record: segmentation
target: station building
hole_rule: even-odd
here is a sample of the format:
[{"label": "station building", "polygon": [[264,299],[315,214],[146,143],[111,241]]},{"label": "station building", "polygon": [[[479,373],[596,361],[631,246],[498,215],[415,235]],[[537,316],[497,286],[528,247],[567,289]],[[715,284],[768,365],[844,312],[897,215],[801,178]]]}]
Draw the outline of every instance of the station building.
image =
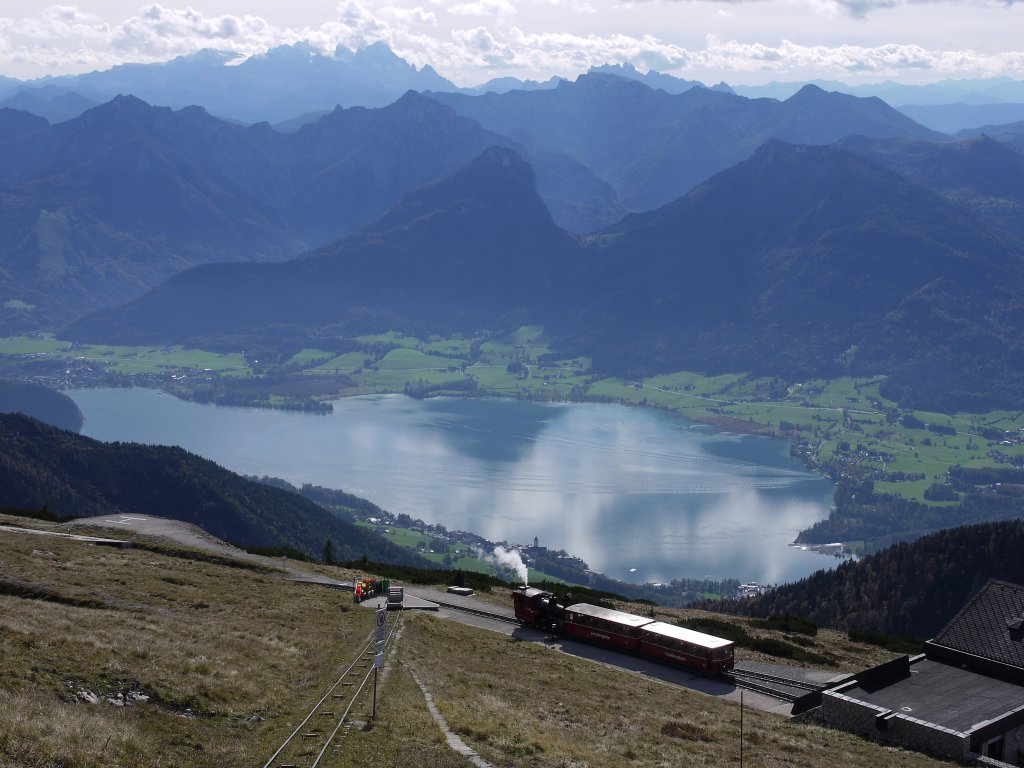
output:
[{"label": "station building", "polygon": [[1024,766],[1024,586],[993,580],[988,582],[935,637],[925,643],[924,653],[913,657],[904,656],[846,679],[822,693],[821,708],[814,714],[826,724],[861,734],[873,740],[960,761],[981,758],[982,763]]}]

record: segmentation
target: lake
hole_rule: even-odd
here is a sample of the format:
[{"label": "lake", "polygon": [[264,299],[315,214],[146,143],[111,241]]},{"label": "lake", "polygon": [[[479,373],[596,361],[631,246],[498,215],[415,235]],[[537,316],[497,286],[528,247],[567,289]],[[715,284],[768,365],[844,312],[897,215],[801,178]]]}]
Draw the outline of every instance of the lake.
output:
[{"label": "lake", "polygon": [[787,546],[800,530],[827,516],[833,485],[789,457],[787,441],[725,433],[652,409],[606,404],[550,404],[492,399],[412,399],[397,395],[353,397],[335,401],[333,415],[216,406],[185,402],[158,391],[136,388],[69,391],[86,418],[83,434],[103,440],[178,445],[241,474],[277,476],[297,485],[309,483],[356,493],[391,511],[511,543],[532,543],[535,536],[543,546],[570,551],[610,577],[639,583],[684,578],[737,578],[765,583],[792,581],[836,562],[829,558]]}]

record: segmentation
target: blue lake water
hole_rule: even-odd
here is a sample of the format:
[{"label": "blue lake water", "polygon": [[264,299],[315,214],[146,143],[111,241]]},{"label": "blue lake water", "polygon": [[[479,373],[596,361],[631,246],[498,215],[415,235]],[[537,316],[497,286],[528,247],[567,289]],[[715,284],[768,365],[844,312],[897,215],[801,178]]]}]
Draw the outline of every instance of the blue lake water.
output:
[{"label": "blue lake water", "polygon": [[789,457],[786,441],[723,433],[655,410],[604,404],[544,404],[518,401],[445,399],[419,401],[396,395],[347,398],[335,402],[331,415],[200,405],[147,389],[95,389],[69,392],[86,417],[83,434],[100,439],[180,446],[242,474],[277,476],[297,485],[311,483],[356,493],[391,511],[512,543],[531,543],[536,536],[542,545],[571,552],[611,577],[635,582],[664,581],[674,578],[731,577],[768,583],[790,581],[835,563],[833,559],[787,546],[801,529],[828,515],[832,485]]}]

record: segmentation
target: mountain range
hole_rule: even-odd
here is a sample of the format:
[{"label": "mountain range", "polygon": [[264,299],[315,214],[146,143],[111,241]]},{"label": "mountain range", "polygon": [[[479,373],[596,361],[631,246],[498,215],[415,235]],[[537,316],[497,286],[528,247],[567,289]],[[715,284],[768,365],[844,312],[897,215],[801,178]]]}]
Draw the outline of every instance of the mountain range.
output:
[{"label": "mountain range", "polygon": [[[120,94],[133,94],[151,103],[179,108],[200,104],[214,115],[242,123],[308,121],[308,116],[330,112],[336,105],[375,107],[391,103],[408,90],[432,90],[474,95],[555,88],[564,78],[554,76],[543,82],[505,77],[461,89],[428,66],[417,68],[396,55],[386,44],[378,42],[354,51],[341,47],[326,53],[305,42],[297,42],[248,58],[235,53],[206,49],[165,62],[119,65],[105,71],[25,81],[0,76],[0,107],[26,109],[57,123]],[[919,86],[888,82],[852,86],[836,81],[775,82],[755,86],[720,83],[712,88],[748,97],[785,100],[807,85],[860,97],[878,97],[930,128],[946,132],[1019,120],[1024,106],[1024,82],[1004,77],[980,80],[946,80]],[[654,71],[641,72],[627,63],[591,67],[589,73],[611,74],[641,82],[674,95],[705,84]]]},{"label": "mountain range", "polygon": [[[881,103],[807,88],[785,102],[748,99],[695,86],[674,96],[630,78],[596,73],[551,90],[471,97],[437,96],[452,101],[454,108],[411,91],[384,108],[339,108],[286,134],[261,123],[247,127],[219,120],[198,106],[177,110],[151,106],[134,96],[120,96],[55,126],[24,111],[0,109],[0,247],[6,255],[0,271],[0,326],[10,333],[57,326],[91,310],[129,300],[181,270],[204,263],[282,260],[360,229],[418,187],[449,174],[489,146],[513,147],[532,164],[539,192],[559,225],[573,232],[595,231],[617,222],[631,210],[645,210],[675,199],[714,173],[746,157],[769,137],[824,144],[855,130],[870,136],[929,138],[935,136]],[[483,117],[501,130],[481,126]]]},{"label": "mountain range", "polygon": [[625,206],[635,211],[649,210],[674,200],[714,174],[746,158],[768,139],[814,144],[827,144],[849,135],[900,137],[936,140],[944,137],[919,125],[877,99],[861,99],[808,86],[785,101],[751,99],[705,88],[691,88],[675,95],[653,89],[638,81],[596,72],[580,77],[573,83],[561,82],[555,89],[474,96],[445,93],[427,94],[488,129],[509,138],[531,151],[554,151],[577,160],[612,185]]},{"label": "mountain range", "polygon": [[749,159],[715,176],[682,198],[652,212],[632,215],[597,235],[579,239],[558,228],[538,194],[531,168],[511,148],[492,148],[455,173],[406,197],[397,207],[357,234],[288,263],[219,265],[187,271],[124,307],[100,311],[66,329],[66,337],[84,341],[114,340],[127,343],[186,342],[263,332],[287,324],[315,334],[398,329],[422,333],[445,333],[539,321],[553,333],[559,354],[591,356],[595,373],[628,376],[675,370],[748,371],[789,377],[888,373],[890,391],[904,404],[941,410],[1009,405],[1024,395],[1023,340],[1024,251],[1019,241],[984,225],[969,209],[859,155],[839,148],[798,146],[770,140]]},{"label": "mountain range", "polygon": [[[380,109],[339,109],[294,133],[281,135],[263,124],[245,128],[215,119],[197,106],[178,111],[150,106],[133,97],[122,97],[54,126],[25,112],[0,109],[0,245],[7,254],[0,268],[0,292],[18,304],[0,309],[0,323],[10,331],[58,325],[99,306],[126,301],[185,268],[209,262],[281,260],[351,232],[386,211],[406,193],[451,172],[490,145],[512,143],[435,102],[411,92],[393,104]],[[566,224],[598,225],[625,214],[611,189],[584,167],[567,158],[548,153],[538,165],[551,208],[564,213]]]},{"label": "mountain range", "polygon": [[0,99],[48,88],[49,93],[70,91],[78,98],[101,104],[120,94],[131,94],[150,103],[177,108],[201,105],[219,117],[242,123],[279,122],[310,112],[331,110],[338,106],[382,107],[396,100],[407,91],[456,89],[454,85],[427,66],[418,69],[394,54],[386,44],[377,43],[352,51],[340,46],[328,55],[303,42],[275,47],[265,53],[247,58],[238,54],[207,49],[162,63],[117,65],[109,70],[47,78],[26,82],[0,82]]},{"label": "mountain range", "polygon": [[871,139],[863,137],[851,137],[837,142],[836,146],[861,155],[947,198],[964,204],[981,220],[995,228],[1024,238],[1024,155],[1013,149],[1011,144],[980,133],[974,137],[956,142],[935,143],[906,139]]}]

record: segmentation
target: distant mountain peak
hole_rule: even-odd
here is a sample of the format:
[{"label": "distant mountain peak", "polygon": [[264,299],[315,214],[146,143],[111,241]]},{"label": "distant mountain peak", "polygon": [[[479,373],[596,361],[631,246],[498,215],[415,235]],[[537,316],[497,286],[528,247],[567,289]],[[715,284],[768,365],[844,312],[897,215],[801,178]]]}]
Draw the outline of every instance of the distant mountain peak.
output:
[{"label": "distant mountain peak", "polygon": [[640,74],[634,65],[628,62],[617,64],[608,63],[598,66],[591,66],[587,73],[604,74],[616,74],[621,76],[632,77]]},{"label": "distant mountain peak", "polygon": [[169,63],[180,63],[226,65],[246,58],[243,54],[233,51],[227,51],[210,48],[204,48],[194,53],[182,55],[174,58]]},{"label": "distant mountain peak", "polygon": [[830,92],[813,83],[808,83],[802,87],[786,101],[800,100],[808,101],[813,99],[817,100],[828,96],[829,93],[839,93],[837,92]]},{"label": "distant mountain peak", "polygon": [[285,44],[268,49],[265,53],[252,57],[254,60],[275,61],[300,61],[317,57],[322,55],[319,50],[312,47],[308,41],[303,40],[290,44]]},{"label": "distant mountain peak", "polygon": [[530,227],[539,222],[536,216],[551,227],[556,227],[547,208],[538,195],[533,168],[514,150],[501,146],[491,146],[450,175],[435,181],[409,195],[391,211],[368,228],[372,230],[389,229],[395,226],[403,226],[426,211],[448,208],[460,201],[470,201],[473,208],[490,208],[506,211],[519,225],[526,222],[515,217],[531,210]]},{"label": "distant mountain peak", "polygon": [[416,72],[417,68],[394,53],[390,47],[384,42],[377,42],[357,50],[352,59],[352,64],[358,66],[370,66],[391,71],[409,71]]}]

